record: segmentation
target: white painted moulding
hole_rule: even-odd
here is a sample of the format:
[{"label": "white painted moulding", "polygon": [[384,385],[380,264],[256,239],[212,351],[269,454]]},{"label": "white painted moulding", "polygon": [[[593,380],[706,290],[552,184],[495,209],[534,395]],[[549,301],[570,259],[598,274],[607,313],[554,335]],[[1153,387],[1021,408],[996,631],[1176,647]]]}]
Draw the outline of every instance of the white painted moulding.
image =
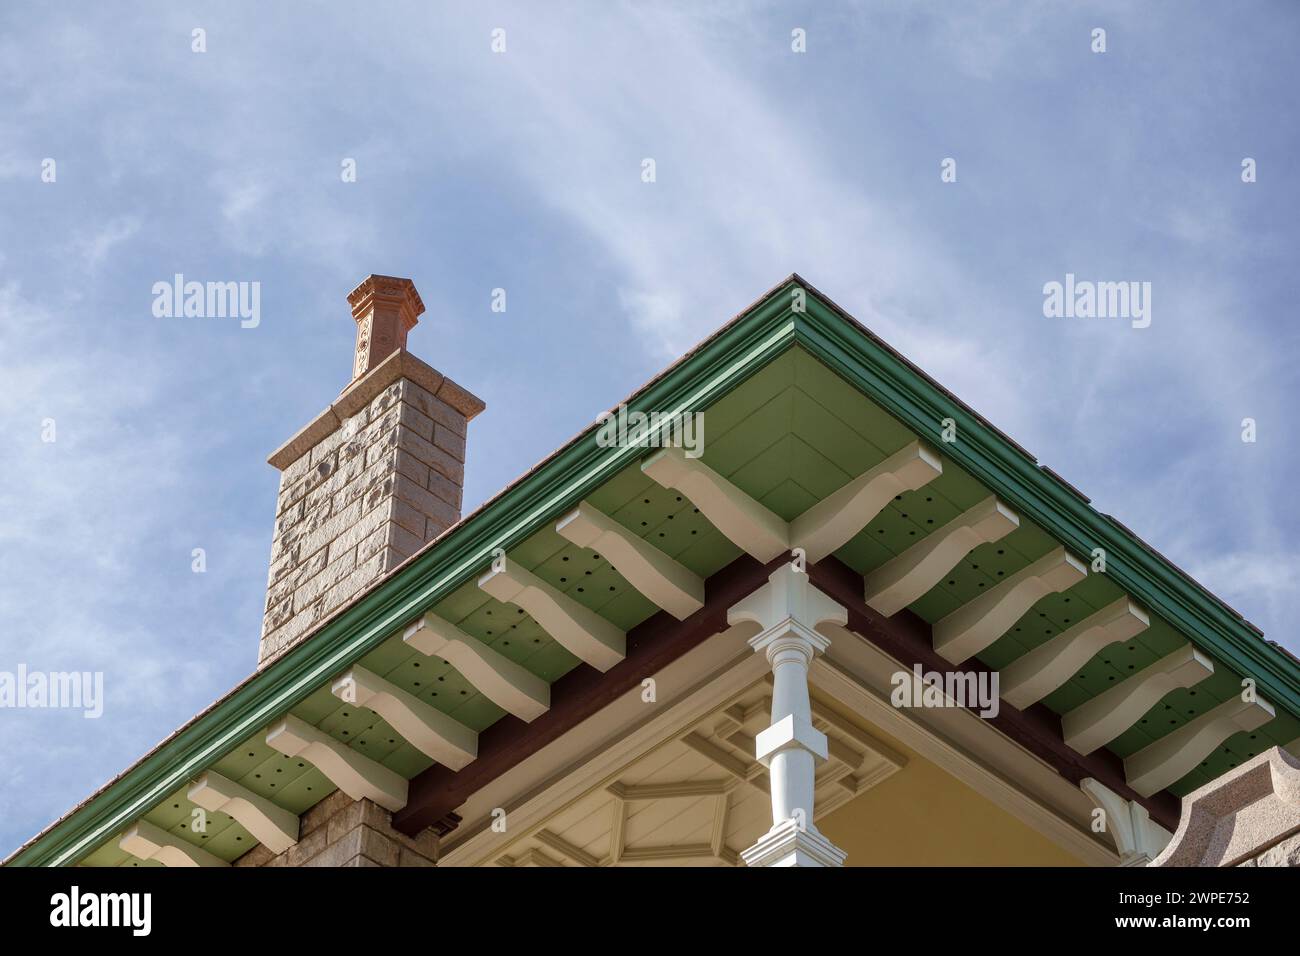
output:
[{"label": "white painted moulding", "polygon": [[403,639],[406,644],[428,656],[442,658],[480,692],[499,707],[526,722],[531,722],[550,708],[549,684],[478,639],[466,633],[444,619],[430,612],[406,629]]},{"label": "white painted moulding", "polygon": [[332,683],[331,692],[341,700],[369,709],[387,721],[400,736],[425,755],[453,770],[459,770],[475,759],[477,753],[478,733],[424,701],[359,665],[355,665]]},{"label": "white painted moulding", "polygon": [[226,867],[228,863],[211,853],[163,830],[146,820],[139,820],[123,833],[118,844],[120,849],[141,860],[155,860],[169,867]]},{"label": "white painted moulding", "polygon": [[888,618],[924,595],[940,582],[963,558],[980,545],[997,541],[1018,527],[1019,516],[995,497],[989,497],[969,509],[866,576],[865,583],[865,602],[875,610]]},{"label": "white painted moulding", "polygon": [[581,660],[603,672],[625,659],[626,637],[624,632],[598,614],[542,580],[512,560],[508,560],[503,568],[488,572],[478,580],[478,587],[497,600],[521,607],[534,618],[551,637]]},{"label": "white painted moulding", "polygon": [[1153,821],[1145,807],[1135,801],[1122,798],[1094,778],[1088,777],[1079,782],[1080,789],[1092,800],[1094,806],[1104,811],[1106,832],[1111,834],[1121,858],[1120,867],[1144,866],[1157,857],[1169,842],[1172,834]]},{"label": "white painted moulding", "polygon": [[338,741],[328,734],[292,715],[288,715],[268,729],[266,743],[274,749],[289,756],[302,758],[313,765],[336,786],[354,800],[368,799],[393,812],[406,805],[408,781],[400,775]]},{"label": "white painted moulding", "polygon": [[668,447],[648,457],[641,466],[643,472],[661,486],[681,491],[714,527],[740,548],[764,564],[790,549],[789,528],[786,522],[698,459],[687,457],[680,447]]},{"label": "white painted moulding", "polygon": [[951,663],[960,664],[989,647],[1039,600],[1046,595],[1063,591],[1082,580],[1087,574],[1086,565],[1059,547],[941,619],[933,629],[934,650]]},{"label": "white painted moulding", "polygon": [[1175,689],[1191,687],[1214,674],[1214,666],[1210,659],[1189,644],[1180,648],[1067,713],[1061,720],[1065,743],[1082,754],[1088,754],[1123,734],[1162,698]]},{"label": "white painted moulding", "polygon": [[1124,760],[1126,776],[1130,787],[1143,796],[1150,796],[1176,782],[1186,775],[1227,739],[1239,732],[1254,730],[1276,717],[1272,705],[1259,698],[1251,702],[1243,701],[1239,695],[1234,697],[1178,728]]},{"label": "white painted moulding", "polygon": [[681,621],[699,610],[704,605],[704,584],[702,579],[663,552],[584,501],[557,523],[556,532],[579,547],[597,550],[637,591]]},{"label": "white painted moulding", "polygon": [[839,549],[870,523],[896,495],[921,488],[942,474],[942,462],[937,452],[918,441],[914,441],[811,507],[791,523],[788,537],[792,546],[803,548],[809,562],[818,561]]},{"label": "white painted moulding", "polygon": [[199,776],[186,793],[190,801],[207,811],[225,813],[241,825],[258,841],[276,854],[283,852],[298,841],[300,822],[298,816],[236,782],[210,769]]},{"label": "white painted moulding", "polygon": [[1129,640],[1147,628],[1150,622],[1148,615],[1125,595],[1025,654],[1000,671],[1001,696],[1013,706],[1022,710],[1044,698],[1063,685],[1100,651],[1107,646]]},{"label": "white painted moulding", "polygon": [[797,820],[789,819],[775,826],[762,836],[756,844],[743,852],[741,856],[747,867],[842,867],[847,853],[835,846],[810,824],[802,828]]}]

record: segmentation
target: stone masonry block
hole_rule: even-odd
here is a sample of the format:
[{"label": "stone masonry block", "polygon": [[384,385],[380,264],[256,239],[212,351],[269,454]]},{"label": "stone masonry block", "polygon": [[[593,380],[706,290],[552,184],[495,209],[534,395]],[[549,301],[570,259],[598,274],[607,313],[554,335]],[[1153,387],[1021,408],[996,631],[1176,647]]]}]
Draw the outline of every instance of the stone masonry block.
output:
[{"label": "stone masonry block", "polygon": [[432,541],[436,539],[449,528],[452,524],[433,518],[426,519],[425,541]]},{"label": "stone masonry block", "polygon": [[440,399],[434,398],[429,405],[420,407],[421,411],[432,419],[438,424],[462,436],[465,434],[467,422],[464,416],[458,411]]},{"label": "stone masonry block", "polygon": [[455,509],[458,515],[460,510],[462,501],[462,489],[460,485],[443,475],[437,472],[426,470],[427,479],[423,484],[431,493]]},{"label": "stone masonry block", "polygon": [[423,546],[425,542],[424,536],[415,534],[395,524],[391,529],[387,546],[398,552],[405,558],[417,553]]},{"label": "stone masonry block", "polygon": [[432,410],[434,403],[438,401],[432,393],[416,383],[404,378],[400,383],[401,387],[399,400],[412,406],[426,416],[433,418]]},{"label": "stone masonry block", "polygon": [[[388,545],[392,527],[386,520],[383,524],[365,537],[356,546],[356,559],[358,563],[362,563]],[[386,507],[380,513],[387,515]]]},{"label": "stone masonry block", "polygon": [[411,405],[403,403],[399,406],[400,412],[398,427],[410,430],[426,440],[433,440],[435,422]]},{"label": "stone masonry block", "polygon": [[423,538],[425,530],[426,515],[416,507],[409,502],[397,497],[388,499],[391,518],[394,523]]},{"label": "stone masonry block", "polygon": [[327,548],[321,548],[307,560],[301,563],[289,574],[284,576],[268,590],[268,608],[294,593],[306,582],[325,569],[328,563]]},{"label": "stone masonry block", "polygon": [[355,549],[343,553],[323,570],[303,583],[294,593],[295,608],[299,609],[309,604],[322,594],[330,590],[355,569]]},{"label": "stone masonry block", "polygon": [[352,549],[391,519],[384,507],[376,507],[367,511],[362,507],[363,503],[358,502],[353,504],[360,517],[342,526],[337,535],[330,543],[332,561],[336,556]]},{"label": "stone masonry block", "polygon": [[397,438],[397,447],[408,452],[420,461],[454,481],[462,481],[463,471],[463,463],[447,451],[409,432],[400,432]]},{"label": "stone masonry block", "polygon": [[361,507],[359,502],[355,502],[342,512],[333,514],[322,522],[319,526],[302,537],[299,544],[302,553],[312,553],[320,547],[327,545],[357,522],[361,515]]},{"label": "stone masonry block", "polygon": [[320,853],[327,847],[329,842],[325,828],[319,828],[309,833],[303,834],[298,842],[287,849],[284,854],[286,865],[296,867],[301,866]]},{"label": "stone masonry block", "polygon": [[434,441],[437,446],[450,454],[459,461],[463,463],[465,459],[466,449],[466,443],[465,438],[444,426],[439,425],[436,430]]}]

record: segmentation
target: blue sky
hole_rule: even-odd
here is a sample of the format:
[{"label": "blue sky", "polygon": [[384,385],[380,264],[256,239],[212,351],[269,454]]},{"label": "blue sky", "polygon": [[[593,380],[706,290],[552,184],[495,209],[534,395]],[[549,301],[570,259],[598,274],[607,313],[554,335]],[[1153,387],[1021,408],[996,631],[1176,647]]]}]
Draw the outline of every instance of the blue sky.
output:
[{"label": "blue sky", "polygon": [[[1300,390],[1300,332],[1292,318],[1299,233],[1295,46],[1300,10],[1294,3],[1008,3],[718,4],[169,3],[0,10],[0,669],[104,671],[105,716],[91,721],[72,711],[0,710],[0,852],[7,852],[89,793],[254,669],[278,476],[265,456],[321,410],[348,380],[354,327],[344,296],[368,272],[413,277],[427,307],[410,349],[487,400],[488,409],[470,428],[465,507],[474,508],[791,271],[799,272],[1283,644],[1300,653],[1300,558],[1291,406]],[[190,279],[261,282],[261,322],[153,317],[151,286],[180,272]],[[1043,317],[1043,285],[1065,277],[1152,283],[1152,323]],[[491,289],[507,289],[507,313],[490,311]],[[1092,28],[1107,30],[1107,52],[1090,52]],[[1242,158],[1257,160],[1258,182],[1241,182]],[[943,158],[957,160],[957,182],[939,181]],[[1256,443],[1240,441],[1244,417],[1259,423]],[[807,53],[791,52],[793,28],[807,30]],[[191,550],[202,547],[208,572],[191,573]],[[492,29],[506,29],[506,53],[491,52]],[[341,182],[343,159],[356,159],[357,183]],[[56,160],[57,181],[41,182],[43,159]],[[645,157],[656,160],[656,183],[640,180]],[[206,53],[191,51],[193,29],[206,30]]]}]

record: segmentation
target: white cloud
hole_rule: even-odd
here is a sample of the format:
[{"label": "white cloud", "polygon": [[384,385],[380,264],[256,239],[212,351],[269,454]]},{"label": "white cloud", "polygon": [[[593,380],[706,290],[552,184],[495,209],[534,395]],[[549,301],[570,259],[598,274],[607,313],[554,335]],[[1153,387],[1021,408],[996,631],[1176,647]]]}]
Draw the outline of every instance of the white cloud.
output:
[{"label": "white cloud", "polygon": [[78,230],[72,242],[73,253],[85,260],[86,265],[92,269],[98,266],[115,247],[129,240],[139,232],[141,225],[139,217],[127,215],[113,218],[101,224],[94,230]]}]

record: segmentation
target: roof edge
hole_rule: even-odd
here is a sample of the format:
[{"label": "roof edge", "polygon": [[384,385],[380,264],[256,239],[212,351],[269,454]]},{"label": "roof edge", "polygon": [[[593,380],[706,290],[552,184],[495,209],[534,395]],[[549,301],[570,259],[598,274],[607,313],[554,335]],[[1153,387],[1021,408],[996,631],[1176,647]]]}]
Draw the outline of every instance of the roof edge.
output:
[{"label": "roof edge", "polygon": [[[944,445],[944,452],[1070,548],[1084,554],[1099,546],[1107,549],[1108,573],[1130,594],[1238,672],[1255,678],[1262,693],[1294,714],[1300,714],[1300,667],[1287,652],[1265,641],[1239,615],[1040,466],[1035,458],[802,278],[793,273],[624,401],[631,410],[670,412],[701,411],[791,347],[802,346],[919,435],[937,433],[945,416],[955,418],[962,441]],[[489,563],[495,548],[510,549],[639,456],[643,449],[599,446],[595,422],[318,628],[313,636],[235,688],[92,796],[11,854],[3,865],[63,865],[74,862],[243,740],[311,694],[325,680],[374,647]],[[800,312],[778,294],[796,286],[808,293]]]}]

